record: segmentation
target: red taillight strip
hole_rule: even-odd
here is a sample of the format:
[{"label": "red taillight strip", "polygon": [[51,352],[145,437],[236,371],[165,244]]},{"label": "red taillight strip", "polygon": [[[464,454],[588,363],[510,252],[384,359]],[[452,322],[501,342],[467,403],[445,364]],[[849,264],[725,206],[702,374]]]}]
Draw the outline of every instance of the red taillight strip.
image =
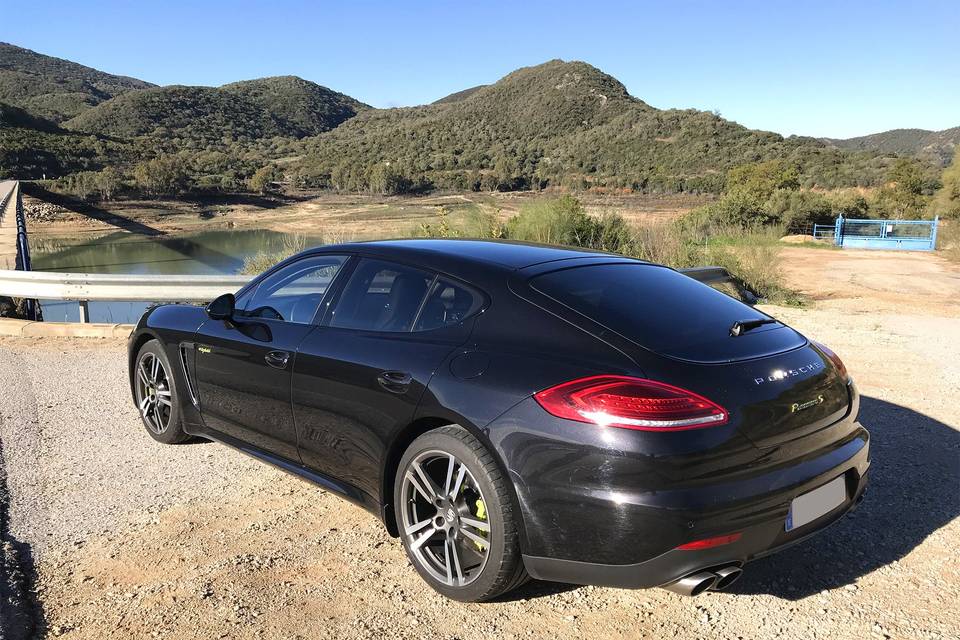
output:
[{"label": "red taillight strip", "polygon": [[702,428],[727,423],[729,413],[719,405],[691,391],[652,380],[616,375],[600,375],[572,380],[538,392],[534,397],[544,410],[557,417],[604,426],[639,430],[662,431],[675,431]]},{"label": "red taillight strip", "polygon": [[626,428],[635,427],[639,429],[646,427],[669,430],[670,429],[695,428],[725,423],[727,419],[726,412],[702,417],[677,420],[641,420],[612,415],[602,412],[582,412],[579,414],[591,422],[603,426],[616,426]]},{"label": "red taillight strip", "polygon": [[730,544],[737,541],[742,537],[742,533],[736,533],[708,538],[684,544],[674,548],[677,550],[700,550]]}]

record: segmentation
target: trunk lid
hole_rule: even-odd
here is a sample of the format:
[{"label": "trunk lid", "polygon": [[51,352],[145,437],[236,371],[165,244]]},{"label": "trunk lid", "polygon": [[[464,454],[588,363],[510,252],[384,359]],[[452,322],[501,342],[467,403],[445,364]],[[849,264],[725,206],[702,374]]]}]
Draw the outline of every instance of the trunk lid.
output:
[{"label": "trunk lid", "polygon": [[[831,361],[796,331],[761,312],[676,271],[659,266],[627,261],[618,263],[595,263],[542,272],[528,280],[531,300],[565,317],[601,338],[615,343],[637,362],[645,377],[691,390],[726,408],[730,427],[764,451],[825,429],[843,419],[851,408],[847,382]],[[817,448],[818,437],[807,439],[798,449]]]}]

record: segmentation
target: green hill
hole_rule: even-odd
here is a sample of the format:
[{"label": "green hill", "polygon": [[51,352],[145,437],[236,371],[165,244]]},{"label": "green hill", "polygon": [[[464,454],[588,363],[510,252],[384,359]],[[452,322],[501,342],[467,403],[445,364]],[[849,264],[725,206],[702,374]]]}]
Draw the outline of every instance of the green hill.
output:
[{"label": "green hill", "polygon": [[45,55],[6,43],[0,43],[0,101],[24,109],[34,115],[58,122],[71,118],[100,103],[127,92],[148,88],[151,84],[140,80],[106,73],[76,63]]},{"label": "green hill", "polygon": [[911,155],[929,158],[938,162],[943,166],[949,164],[956,148],[960,143],[960,126],[940,131],[933,131],[921,129],[896,129],[874,134],[847,139],[837,139],[823,138],[825,143],[840,149],[871,151],[887,154]]},{"label": "green hill", "polygon": [[221,92],[231,94],[257,105],[283,123],[284,129],[296,137],[314,135],[330,130],[369,107],[351,97],[295,76],[281,76],[231,83],[220,88]]},{"label": "green hill", "polygon": [[876,183],[887,165],[873,153],[844,153],[812,138],[785,138],[773,133],[751,130],[710,113],[693,110],[659,110],[630,95],[618,80],[585,63],[556,60],[515,71],[494,84],[471,90],[468,96],[419,107],[368,111],[307,142],[301,169],[313,182],[343,188],[363,188],[372,170],[400,175],[396,183],[429,181],[441,187],[460,188],[523,188],[548,184],[595,185],[652,190],[720,190],[726,170],[739,164],[782,157],[802,165],[807,183],[828,186]]},{"label": "green hill", "polygon": [[469,97],[478,91],[488,86],[489,85],[480,85],[462,90],[448,95],[433,102],[432,104],[443,104],[457,102],[461,101]]},{"label": "green hill", "polygon": [[64,127],[71,130],[123,138],[146,136],[156,139],[189,141],[191,146],[201,148],[226,141],[247,142],[273,137],[300,138],[329,130],[367,107],[353,99],[297,77],[278,77],[234,83],[220,88],[189,86],[159,87],[128,93],[103,103],[64,123]]}]

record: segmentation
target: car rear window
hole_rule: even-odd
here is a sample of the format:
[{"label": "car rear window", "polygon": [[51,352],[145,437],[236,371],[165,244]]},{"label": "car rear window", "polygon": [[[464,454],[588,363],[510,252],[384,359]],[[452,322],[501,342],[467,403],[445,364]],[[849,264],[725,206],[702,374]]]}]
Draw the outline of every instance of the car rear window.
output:
[{"label": "car rear window", "polygon": [[806,339],[778,322],[760,325],[736,336],[730,335],[734,323],[771,318],[757,310],[678,272],[660,266],[635,263],[587,265],[550,272],[533,278],[530,283],[534,289],[645,348],[664,355],[697,362],[723,362],[769,355],[802,346]]}]

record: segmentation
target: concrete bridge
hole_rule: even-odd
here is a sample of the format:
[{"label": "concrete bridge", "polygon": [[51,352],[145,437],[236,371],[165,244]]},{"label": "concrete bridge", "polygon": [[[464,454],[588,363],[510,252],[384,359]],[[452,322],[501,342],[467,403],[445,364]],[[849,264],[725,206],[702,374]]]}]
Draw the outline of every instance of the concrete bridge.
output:
[{"label": "concrete bridge", "polygon": [[12,270],[16,269],[17,247],[17,204],[19,200],[19,183],[14,180],[0,182],[0,270]]}]

